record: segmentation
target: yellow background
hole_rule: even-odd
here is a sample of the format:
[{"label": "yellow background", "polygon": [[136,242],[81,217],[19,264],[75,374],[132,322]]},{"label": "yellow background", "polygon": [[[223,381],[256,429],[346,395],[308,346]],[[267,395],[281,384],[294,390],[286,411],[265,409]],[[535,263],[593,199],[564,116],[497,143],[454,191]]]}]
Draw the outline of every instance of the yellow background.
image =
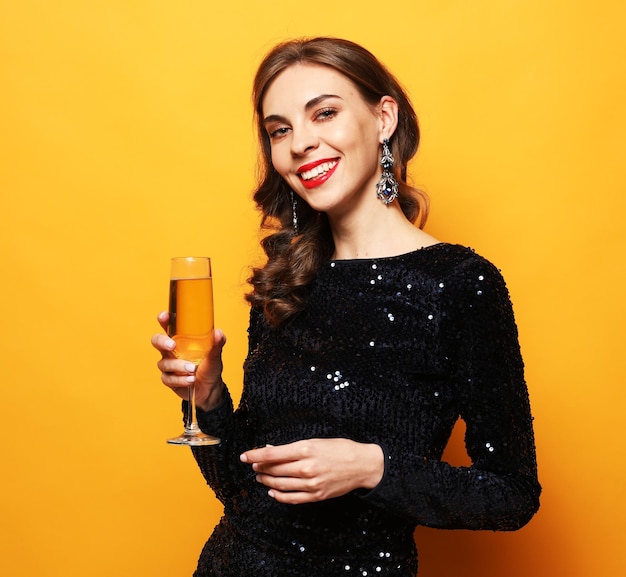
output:
[{"label": "yellow background", "polygon": [[315,3],[194,0],[0,0],[0,240],[2,279],[1,413],[0,575],[33,577],[116,576],[188,577],[220,510],[186,449],[167,446],[163,440],[181,429],[179,402],[160,383],[149,338],[157,329],[155,316],[167,303],[168,257],[207,253],[213,257],[217,324],[228,333],[226,379],[239,397],[247,312],[242,299],[249,263],[257,258],[257,216],[250,201],[256,155],[248,93],[252,75],[263,53],[277,41],[291,36],[324,34],[348,37],[370,48],[399,76],[411,94],[423,128],[422,150],[410,173],[433,198],[428,231],[442,239],[471,246],[502,268],[515,304],[534,412],[543,495],[542,509],[529,526],[514,534],[418,530],[421,577],[555,577],[618,577],[626,574],[624,509],[624,259],[626,91],[626,10],[619,1],[519,0],[386,0],[379,2],[320,0]]}]

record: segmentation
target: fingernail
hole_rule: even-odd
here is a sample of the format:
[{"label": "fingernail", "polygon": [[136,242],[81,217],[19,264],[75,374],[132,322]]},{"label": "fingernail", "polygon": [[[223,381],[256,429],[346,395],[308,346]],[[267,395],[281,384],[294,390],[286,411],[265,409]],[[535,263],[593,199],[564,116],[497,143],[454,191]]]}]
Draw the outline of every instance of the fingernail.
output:
[{"label": "fingernail", "polygon": [[166,347],[170,348],[174,348],[175,345],[175,341],[171,339],[167,339],[165,343]]},{"label": "fingernail", "polygon": [[195,382],[196,379],[194,375],[191,375],[186,377],[186,382],[190,383],[190,384]]},{"label": "fingernail", "polygon": [[268,496],[270,496],[272,498],[276,497],[275,496],[275,494],[273,490],[269,490],[268,492]]},{"label": "fingernail", "polygon": [[195,372],[196,368],[196,365],[192,363],[186,363],[185,366],[185,370],[188,372]]},{"label": "fingernail", "polygon": [[248,459],[246,455],[245,454],[241,454],[240,456],[240,460],[245,463],[246,462],[248,462]]}]

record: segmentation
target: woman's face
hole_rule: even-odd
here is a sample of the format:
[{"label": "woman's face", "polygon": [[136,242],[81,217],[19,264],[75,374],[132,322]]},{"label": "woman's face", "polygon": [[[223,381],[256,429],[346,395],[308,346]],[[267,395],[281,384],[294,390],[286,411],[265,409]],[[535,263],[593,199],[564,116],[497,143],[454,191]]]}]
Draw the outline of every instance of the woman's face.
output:
[{"label": "woman's face", "polygon": [[262,105],[264,127],[270,138],[272,164],[296,193],[309,203],[314,210],[327,213],[331,218],[345,216],[377,202],[375,184],[380,177],[379,146],[388,131],[382,112],[383,105],[372,106],[366,103],[352,82],[334,69],[320,65],[298,64],[287,68],[274,79],[264,97]]}]

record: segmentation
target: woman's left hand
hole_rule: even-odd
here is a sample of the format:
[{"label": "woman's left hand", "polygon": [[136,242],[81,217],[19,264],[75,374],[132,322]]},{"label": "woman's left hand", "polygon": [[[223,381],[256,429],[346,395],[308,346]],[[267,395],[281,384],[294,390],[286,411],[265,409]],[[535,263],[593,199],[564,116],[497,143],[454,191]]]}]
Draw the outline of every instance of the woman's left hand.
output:
[{"label": "woman's left hand", "polygon": [[297,504],[324,500],[343,495],[359,488],[372,489],[381,481],[384,470],[384,456],[380,445],[359,443],[346,438],[333,438],[331,439],[310,439],[279,446],[267,446],[245,452],[240,457],[242,462],[251,464],[257,475],[256,480],[269,488],[268,494],[279,502],[291,504]]}]

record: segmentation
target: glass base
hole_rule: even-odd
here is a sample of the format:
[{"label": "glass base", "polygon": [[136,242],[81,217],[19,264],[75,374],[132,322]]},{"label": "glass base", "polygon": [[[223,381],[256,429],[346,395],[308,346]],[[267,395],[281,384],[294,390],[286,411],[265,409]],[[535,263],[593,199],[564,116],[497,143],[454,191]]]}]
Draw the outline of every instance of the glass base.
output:
[{"label": "glass base", "polygon": [[215,445],[220,443],[220,439],[200,432],[195,432],[193,433],[184,433],[177,437],[167,440],[167,444],[191,446],[202,446]]}]

